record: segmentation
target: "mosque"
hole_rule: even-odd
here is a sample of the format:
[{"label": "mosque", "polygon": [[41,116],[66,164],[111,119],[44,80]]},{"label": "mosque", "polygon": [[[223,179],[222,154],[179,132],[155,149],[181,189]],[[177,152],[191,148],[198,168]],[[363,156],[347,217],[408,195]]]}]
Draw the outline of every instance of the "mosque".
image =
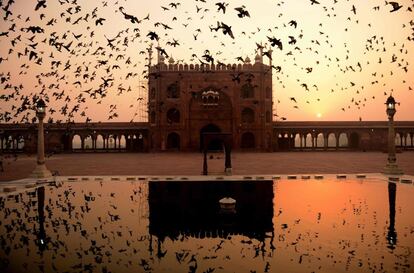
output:
[{"label": "mosque", "polygon": [[[253,63],[248,56],[242,64],[225,65],[203,64],[177,64],[171,56],[168,61],[168,65],[162,55],[158,53],[157,64],[150,67],[148,106],[150,135],[152,140],[150,150],[156,151],[167,150],[197,151],[203,148],[203,133],[227,133],[231,135],[233,149],[250,149],[258,151],[271,151],[272,127],[272,67],[263,63],[263,57],[257,53]],[[219,140],[212,140],[208,148],[212,150],[220,150],[222,145]]]}]

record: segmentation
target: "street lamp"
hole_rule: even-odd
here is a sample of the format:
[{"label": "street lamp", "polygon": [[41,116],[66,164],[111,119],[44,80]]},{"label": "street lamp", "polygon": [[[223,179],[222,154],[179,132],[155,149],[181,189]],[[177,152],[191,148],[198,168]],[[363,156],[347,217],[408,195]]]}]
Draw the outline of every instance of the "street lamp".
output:
[{"label": "street lamp", "polygon": [[396,103],[395,99],[390,95],[385,103],[387,108],[386,112],[388,116],[388,161],[386,166],[384,170],[384,174],[391,175],[402,175],[403,171],[399,168],[396,162],[395,141],[394,120],[393,118],[396,112],[396,111],[395,107]]},{"label": "street lamp", "polygon": [[39,179],[44,178],[48,178],[52,177],[52,176],[51,172],[47,169],[45,164],[44,145],[44,135],[43,120],[46,114],[46,106],[45,102],[41,99],[40,98],[37,102],[36,107],[36,115],[39,121],[38,128],[38,136],[37,159],[37,164],[35,169],[32,173],[30,177]]}]

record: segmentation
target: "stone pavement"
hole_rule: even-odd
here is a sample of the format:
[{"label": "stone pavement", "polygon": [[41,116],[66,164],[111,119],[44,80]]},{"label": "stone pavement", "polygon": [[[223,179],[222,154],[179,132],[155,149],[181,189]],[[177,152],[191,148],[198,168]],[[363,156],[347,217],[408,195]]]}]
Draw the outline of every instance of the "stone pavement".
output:
[{"label": "stone pavement", "polygon": [[[75,153],[70,154],[58,154],[47,158],[46,163],[50,171],[56,171],[59,175],[66,176],[99,175],[200,175],[202,171],[202,153],[196,153]],[[232,153],[233,175],[242,175],[269,174],[275,175],[279,174],[356,173],[381,173],[387,159],[387,154],[378,152],[289,152],[267,153],[240,153]],[[6,159],[4,163],[4,172],[0,172],[0,181],[7,181],[25,178],[33,171],[36,163],[36,156],[19,155],[17,159]],[[397,153],[397,162],[407,175],[414,175],[414,152]],[[213,158],[208,160],[209,168],[209,174],[222,174],[224,170],[224,154],[212,154]]]}]

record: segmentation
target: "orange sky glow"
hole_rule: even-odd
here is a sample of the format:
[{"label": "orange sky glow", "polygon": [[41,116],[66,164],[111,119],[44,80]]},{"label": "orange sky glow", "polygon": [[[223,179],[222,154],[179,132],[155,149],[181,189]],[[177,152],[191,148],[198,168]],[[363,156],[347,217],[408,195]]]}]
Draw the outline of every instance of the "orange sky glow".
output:
[{"label": "orange sky glow", "polygon": [[[319,0],[319,4],[311,4],[310,0],[285,1],[265,0],[228,1],[225,13],[218,11],[217,1],[194,0],[177,2],[165,1],[116,1],[46,0],[46,6],[35,10],[37,0],[17,0],[9,5],[1,0],[0,39],[0,122],[31,122],[34,115],[32,97],[37,94],[48,100],[48,118],[58,121],[146,121],[146,114],[148,48],[150,44],[161,47],[178,63],[200,63],[207,49],[218,63],[239,64],[238,57],[254,59],[258,42],[270,47],[268,36],[280,39],[284,49],[273,47],[272,64],[281,68],[280,73],[273,69],[273,94],[275,121],[283,116],[291,120],[386,120],[384,101],[391,92],[399,103],[395,120],[414,120],[414,75],[411,65],[414,61],[414,0],[398,1],[402,8],[391,13],[392,6],[381,1]],[[209,29],[217,26],[218,21],[231,26],[234,37]],[[235,8],[244,6],[251,16],[240,18]],[[124,13],[136,17],[139,22],[130,22],[120,11],[121,6]],[[153,30],[159,37],[158,41],[152,40],[146,35]],[[42,28],[39,33],[30,30],[34,25]],[[297,28],[289,23],[293,20],[297,23]],[[153,54],[152,63],[156,63],[156,54]],[[269,59],[264,56],[264,62],[268,65]]]}]

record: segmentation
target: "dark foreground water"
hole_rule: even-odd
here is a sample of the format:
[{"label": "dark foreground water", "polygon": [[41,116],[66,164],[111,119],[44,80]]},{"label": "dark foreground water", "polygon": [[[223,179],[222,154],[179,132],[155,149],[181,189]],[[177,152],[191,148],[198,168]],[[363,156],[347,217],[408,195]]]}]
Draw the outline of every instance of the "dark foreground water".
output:
[{"label": "dark foreground water", "polygon": [[[381,181],[335,180],[302,180],[242,182],[173,182],[169,181],[147,182],[70,182],[57,186],[46,186],[33,192],[2,198],[0,202],[0,272],[209,272],[414,272],[414,186]],[[237,199],[236,214],[231,214],[221,211],[217,201],[225,195]]]}]

